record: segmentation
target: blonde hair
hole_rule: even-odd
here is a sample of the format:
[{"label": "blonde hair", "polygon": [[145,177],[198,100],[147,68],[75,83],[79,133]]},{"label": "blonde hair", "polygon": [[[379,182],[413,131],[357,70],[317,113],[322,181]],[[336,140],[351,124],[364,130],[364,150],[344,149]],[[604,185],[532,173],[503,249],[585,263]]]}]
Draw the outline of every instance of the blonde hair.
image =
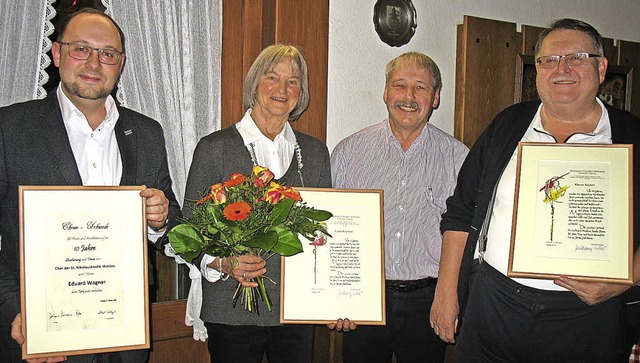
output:
[{"label": "blonde hair", "polygon": [[438,66],[432,59],[423,53],[415,52],[407,52],[393,59],[387,64],[385,72],[385,79],[388,83],[392,71],[406,65],[417,65],[429,70],[432,76],[434,89],[438,90],[442,88],[441,74]]}]

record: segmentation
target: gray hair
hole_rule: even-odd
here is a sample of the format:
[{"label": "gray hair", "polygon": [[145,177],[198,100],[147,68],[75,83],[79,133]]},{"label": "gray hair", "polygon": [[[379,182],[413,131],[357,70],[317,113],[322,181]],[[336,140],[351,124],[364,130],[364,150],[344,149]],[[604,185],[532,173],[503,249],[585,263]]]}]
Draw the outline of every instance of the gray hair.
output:
[{"label": "gray hair", "polygon": [[438,90],[442,88],[441,74],[438,66],[432,59],[423,53],[415,52],[407,52],[395,58],[387,64],[385,72],[385,81],[388,82],[391,74],[391,72],[405,65],[417,65],[429,70],[432,76],[434,89]]},{"label": "gray hair", "polygon": [[310,98],[308,79],[308,70],[307,65],[300,51],[295,46],[278,44],[265,48],[258,56],[250,68],[244,82],[243,93],[243,105],[245,111],[253,107],[256,101],[257,90],[261,76],[271,71],[276,64],[285,59],[290,58],[292,66],[294,70],[300,78],[301,84],[301,92],[297,104],[291,112],[288,119],[290,121],[296,121],[300,116],[308,107]]},{"label": "gray hair", "polygon": [[588,35],[595,50],[600,55],[604,55],[603,44],[603,38],[594,27],[587,23],[576,19],[565,18],[556,20],[547,28],[541,32],[536,43],[534,53],[536,57],[537,57],[543,41],[553,30],[574,30],[582,32]]}]

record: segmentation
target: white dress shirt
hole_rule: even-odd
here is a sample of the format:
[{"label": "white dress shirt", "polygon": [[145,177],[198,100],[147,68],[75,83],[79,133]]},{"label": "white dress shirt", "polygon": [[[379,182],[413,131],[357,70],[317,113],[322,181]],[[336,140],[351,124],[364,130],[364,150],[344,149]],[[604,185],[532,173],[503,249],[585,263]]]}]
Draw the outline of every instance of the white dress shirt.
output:
[{"label": "white dress shirt", "polygon": [[122,162],[114,130],[119,114],[112,97],[108,96],[105,103],[106,117],[100,125],[93,131],[84,115],[69,99],[58,86],[57,93],[63,120],[79,173],[84,186],[98,186],[119,185],[122,175]]},{"label": "white dress shirt", "polygon": [[[503,221],[511,221],[514,205],[517,160],[518,154],[516,148],[499,181],[487,236],[488,241],[484,258],[490,265],[505,275],[507,275],[512,225]],[[611,144],[612,140],[610,123],[608,113],[601,101],[597,100],[603,112],[596,128],[592,133],[578,133],[570,136],[566,143],[582,143]],[[558,142],[543,127],[540,115],[541,105],[521,141],[526,142],[542,142],[553,143]],[[546,290],[557,290],[566,291],[566,289],[554,284],[553,280],[537,279],[515,278],[513,280],[523,285]],[[478,257],[478,252],[476,248],[476,257]]]},{"label": "white dress shirt", "polygon": [[[114,100],[112,96],[108,96],[105,101],[106,117],[98,127],[93,131],[85,116],[69,99],[59,86],[56,90],[64,124],[79,173],[84,186],[116,186],[120,184],[123,168],[122,161],[115,133],[115,126],[120,116]],[[155,243],[165,232],[156,232],[148,228],[148,239]]]}]

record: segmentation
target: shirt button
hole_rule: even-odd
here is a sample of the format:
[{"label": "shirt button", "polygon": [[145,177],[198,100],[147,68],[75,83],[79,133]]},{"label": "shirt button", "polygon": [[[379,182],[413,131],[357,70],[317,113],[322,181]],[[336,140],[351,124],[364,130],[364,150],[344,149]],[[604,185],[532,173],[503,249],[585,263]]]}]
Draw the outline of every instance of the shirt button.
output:
[{"label": "shirt button", "polygon": [[406,181],[404,180],[401,181],[401,186],[405,186],[406,185]]},{"label": "shirt button", "polygon": [[93,168],[96,168],[97,167],[96,163],[94,163],[92,164]]},{"label": "shirt button", "polygon": [[403,206],[399,206],[399,210],[402,211],[404,211],[404,207]]},{"label": "shirt button", "polygon": [[91,133],[90,136],[92,138],[94,138],[94,133]]},{"label": "shirt button", "polygon": [[401,237],[401,233],[400,232],[396,232],[395,234],[396,238],[400,238]]}]

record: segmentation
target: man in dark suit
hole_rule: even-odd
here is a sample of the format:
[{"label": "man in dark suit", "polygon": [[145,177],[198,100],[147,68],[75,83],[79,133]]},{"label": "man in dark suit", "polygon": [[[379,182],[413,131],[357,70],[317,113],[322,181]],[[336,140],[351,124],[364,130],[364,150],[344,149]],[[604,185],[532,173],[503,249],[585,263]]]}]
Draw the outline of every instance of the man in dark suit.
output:
[{"label": "man in dark suit", "polygon": [[[19,305],[19,274],[18,185],[144,185],[148,187],[139,193],[145,198],[149,240],[159,246],[165,241],[167,226],[174,225],[180,209],[172,192],[162,128],[157,122],[136,112],[117,106],[110,95],[123,69],[125,57],[123,33],[116,23],[104,13],[90,9],[84,9],[69,16],[61,26],[58,37],[52,48],[53,61],[60,71],[61,84],[46,98],[0,108],[0,233],[1,239],[0,262],[0,362],[20,362],[20,345],[25,341],[20,327],[21,319]],[[130,351],[93,356],[70,356],[68,362],[145,362],[148,356],[148,351]],[[51,362],[64,361],[65,356],[34,360]]]}]

